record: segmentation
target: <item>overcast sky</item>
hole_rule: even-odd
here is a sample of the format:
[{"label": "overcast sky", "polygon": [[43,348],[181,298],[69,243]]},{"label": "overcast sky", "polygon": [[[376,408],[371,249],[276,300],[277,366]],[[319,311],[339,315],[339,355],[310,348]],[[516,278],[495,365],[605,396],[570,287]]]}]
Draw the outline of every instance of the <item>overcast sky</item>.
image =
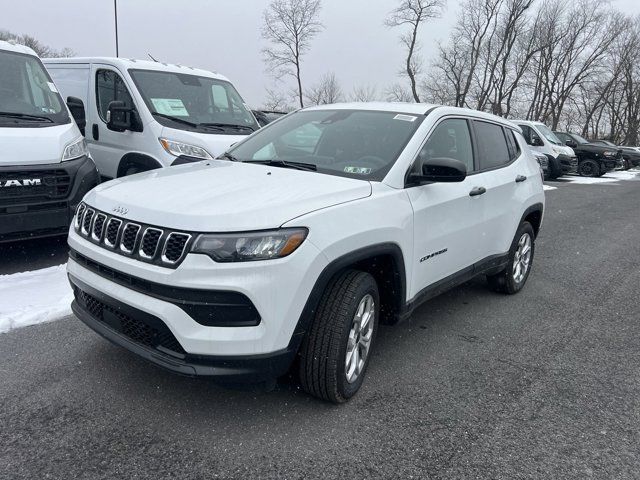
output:
[{"label": "overcast sky", "polygon": [[[216,71],[230,78],[248,103],[253,106],[261,106],[265,87],[273,86],[274,79],[265,71],[261,50],[265,45],[260,35],[262,13],[270,0],[118,0],[119,36],[120,55],[129,58],[148,59],[147,53],[164,62],[177,63]],[[303,61],[303,83],[310,85],[327,71],[334,71],[345,92],[349,93],[355,84],[375,84],[382,88],[398,80],[398,72],[401,68],[403,53],[397,39],[400,30],[383,27],[384,16],[397,4],[396,0],[324,0],[321,19],[326,28],[313,42],[311,51]],[[115,56],[113,0],[0,0],[0,28],[17,33],[28,33],[57,50],[68,46],[81,56]],[[423,55],[428,57],[434,52],[437,41],[446,39],[457,13],[459,1],[449,0],[444,17],[426,25],[421,36]],[[640,14],[640,0],[617,0],[612,3],[619,9],[631,14]]]}]

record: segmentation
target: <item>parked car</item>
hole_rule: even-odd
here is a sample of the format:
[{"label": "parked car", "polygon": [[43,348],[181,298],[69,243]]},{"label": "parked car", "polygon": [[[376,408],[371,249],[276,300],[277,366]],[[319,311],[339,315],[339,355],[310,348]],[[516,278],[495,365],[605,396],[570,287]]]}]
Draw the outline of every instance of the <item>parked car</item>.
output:
[{"label": "parked car", "polygon": [[610,171],[614,170],[618,166],[622,166],[622,150],[592,143],[585,139],[579,135],[572,133],[555,131],[554,133],[568,146],[574,149],[578,157],[578,172],[581,176],[592,177],[599,177]]},{"label": "parked car", "polygon": [[[94,164],[88,153],[85,142],[67,107],[36,53],[28,47],[0,41],[0,242],[65,234],[77,205],[88,190],[97,185],[99,178]],[[71,98],[72,104],[78,99]]]},{"label": "parked car", "polygon": [[558,138],[554,134],[544,123],[524,120],[513,120],[522,130],[523,135],[527,143],[533,150],[546,155],[548,159],[548,178],[556,179],[565,174],[573,173],[577,173],[578,165],[578,159],[573,150],[567,146]]},{"label": "parked car", "polygon": [[640,151],[636,147],[618,146],[611,142],[606,140],[593,140],[592,143],[600,145],[605,145],[614,148],[622,150],[623,167],[625,171],[631,168],[640,166]]},{"label": "parked car", "polygon": [[86,133],[87,143],[101,175],[107,179],[119,177],[157,168],[185,163],[212,159],[246,136],[259,128],[258,123],[230,81],[225,77],[208,71],[156,62],[115,58],[58,58],[43,60],[64,96],[74,96],[80,98],[85,106],[89,126]]},{"label": "parked car", "polygon": [[[513,295],[522,289],[532,269],[535,239],[540,229],[545,201],[540,170],[518,128],[507,120],[478,111],[421,104],[355,103],[314,107],[292,113],[236,144],[219,159],[181,166],[106,183],[89,193],[79,208],[69,233],[70,257],[67,270],[75,295],[73,310],[82,321],[108,339],[169,370],[190,375],[205,375],[228,381],[269,381],[289,371],[295,358],[301,385],[312,395],[337,403],[350,399],[362,385],[380,320],[392,322],[407,318],[424,301],[477,275],[486,275],[491,289]],[[291,144],[301,130],[309,142],[300,148]]]},{"label": "parked car", "polygon": [[542,172],[543,180],[549,178],[549,162],[548,157],[544,154],[535,150],[531,150],[534,157],[538,163]]}]

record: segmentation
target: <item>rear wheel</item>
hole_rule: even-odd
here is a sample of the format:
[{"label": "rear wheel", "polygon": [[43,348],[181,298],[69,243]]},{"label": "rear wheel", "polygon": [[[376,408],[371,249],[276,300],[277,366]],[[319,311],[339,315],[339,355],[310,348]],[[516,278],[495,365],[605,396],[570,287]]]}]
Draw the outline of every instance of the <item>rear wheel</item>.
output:
[{"label": "rear wheel", "polygon": [[299,367],[299,376],[303,389],[316,397],[336,403],[343,403],[353,396],[359,389],[363,382],[378,324],[380,300],[376,280],[369,274],[361,271],[347,270],[333,279],[324,294],[314,317],[311,329],[304,341],[301,349]]},{"label": "rear wheel", "polygon": [[578,172],[581,176],[590,177],[596,177],[600,176],[600,170],[599,166],[597,162],[593,160],[585,160],[580,163],[578,168]]},{"label": "rear wheel", "polygon": [[512,294],[519,292],[523,287],[527,280],[530,273],[533,261],[535,246],[535,233],[531,224],[527,222],[523,222],[520,226],[512,242],[508,257],[508,263],[506,268],[497,274],[486,276],[491,289],[497,292]]}]

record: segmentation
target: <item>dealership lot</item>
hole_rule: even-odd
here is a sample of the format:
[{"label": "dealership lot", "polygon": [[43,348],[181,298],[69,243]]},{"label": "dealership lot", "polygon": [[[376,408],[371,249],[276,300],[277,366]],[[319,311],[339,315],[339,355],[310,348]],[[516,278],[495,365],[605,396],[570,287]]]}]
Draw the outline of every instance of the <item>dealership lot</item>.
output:
[{"label": "dealership lot", "polygon": [[[524,291],[513,297],[491,294],[479,279],[426,303],[403,325],[382,328],[364,388],[350,403],[337,407],[310,398],[292,382],[282,381],[274,392],[228,390],[201,379],[182,378],[160,370],[102,340],[73,317],[0,334],[0,422],[0,478],[154,478],[161,476],[180,478],[303,478],[337,476],[475,478],[554,477],[632,478],[637,475],[640,438],[640,369],[637,288],[640,283],[640,226],[638,219],[640,188],[634,172],[614,172],[587,185],[576,177],[548,183],[546,216],[536,250],[535,268]],[[54,266],[64,261],[64,242],[48,240],[3,248],[3,274]]]}]

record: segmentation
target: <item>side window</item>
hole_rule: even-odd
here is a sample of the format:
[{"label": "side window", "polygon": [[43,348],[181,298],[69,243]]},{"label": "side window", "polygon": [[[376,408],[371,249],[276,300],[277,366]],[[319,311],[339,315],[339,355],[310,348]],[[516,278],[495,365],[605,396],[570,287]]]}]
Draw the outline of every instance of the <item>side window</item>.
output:
[{"label": "side window", "polygon": [[98,112],[102,120],[106,122],[107,112],[110,102],[117,100],[124,102],[126,106],[133,108],[135,107],[132,99],[122,78],[114,71],[105,69],[96,71],[96,96]]},{"label": "side window", "polygon": [[509,151],[510,161],[512,161],[519,157],[521,153],[521,150],[514,133],[511,129],[506,129],[504,129],[507,140],[508,147]]},{"label": "side window", "polygon": [[467,120],[463,119],[446,119],[439,124],[431,134],[418,156],[421,161],[443,157],[459,160],[465,164],[468,172],[474,171],[473,152],[471,138]]},{"label": "side window", "polygon": [[528,145],[532,145],[532,128],[527,125],[520,125],[518,126],[522,129],[522,133],[524,138]]},{"label": "side window", "polygon": [[510,162],[510,156],[506,138],[502,126],[482,121],[474,121],[479,159],[480,170],[484,170],[503,166]]}]

